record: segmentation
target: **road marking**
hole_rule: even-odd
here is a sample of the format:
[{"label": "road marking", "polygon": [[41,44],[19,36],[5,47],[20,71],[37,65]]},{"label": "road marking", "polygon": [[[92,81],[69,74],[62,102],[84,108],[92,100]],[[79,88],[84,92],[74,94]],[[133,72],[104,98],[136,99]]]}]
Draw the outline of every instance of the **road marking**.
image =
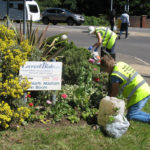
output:
[{"label": "road marking", "polygon": [[150,64],[143,60],[137,57],[133,57],[136,59],[142,62],[147,65],[150,65]]}]

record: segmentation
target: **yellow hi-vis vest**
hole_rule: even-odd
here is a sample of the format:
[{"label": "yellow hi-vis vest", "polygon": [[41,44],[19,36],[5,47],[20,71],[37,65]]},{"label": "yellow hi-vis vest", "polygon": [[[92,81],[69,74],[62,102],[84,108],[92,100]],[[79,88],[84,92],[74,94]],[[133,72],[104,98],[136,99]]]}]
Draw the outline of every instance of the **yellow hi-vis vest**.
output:
[{"label": "yellow hi-vis vest", "polygon": [[117,37],[117,34],[112,31],[108,28],[104,27],[97,27],[96,29],[96,33],[100,32],[99,33],[101,34],[102,40],[102,45],[108,49],[111,49],[113,46]]},{"label": "yellow hi-vis vest", "polygon": [[125,98],[127,98],[127,107],[129,107],[137,103],[143,99],[150,95],[150,87],[140,74],[137,73],[132,67],[127,64],[123,62],[118,62],[115,66],[112,73],[111,72],[111,76],[115,76],[114,75],[122,79],[123,81],[123,82],[119,87],[119,92],[122,93]]}]

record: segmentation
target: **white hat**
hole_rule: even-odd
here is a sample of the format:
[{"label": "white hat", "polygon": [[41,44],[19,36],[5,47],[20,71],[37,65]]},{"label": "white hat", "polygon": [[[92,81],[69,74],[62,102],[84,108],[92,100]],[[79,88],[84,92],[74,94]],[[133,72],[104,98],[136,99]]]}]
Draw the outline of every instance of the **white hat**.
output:
[{"label": "white hat", "polygon": [[88,29],[89,34],[91,34],[95,32],[95,27],[94,26],[90,26]]}]

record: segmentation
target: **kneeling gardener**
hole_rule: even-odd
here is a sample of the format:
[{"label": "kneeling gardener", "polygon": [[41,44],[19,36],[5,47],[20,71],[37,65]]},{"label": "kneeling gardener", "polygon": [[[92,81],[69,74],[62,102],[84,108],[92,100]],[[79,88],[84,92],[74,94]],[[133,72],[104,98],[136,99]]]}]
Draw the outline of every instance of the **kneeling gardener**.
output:
[{"label": "kneeling gardener", "polygon": [[136,72],[132,67],[127,64],[123,62],[118,62],[116,63],[113,58],[109,55],[105,55],[102,59],[101,57],[101,62],[100,66],[103,71],[108,73],[110,78],[110,89],[109,96],[114,97],[116,97],[119,92],[127,99],[127,109],[128,107],[127,118],[129,120],[134,120],[147,123],[150,123],[150,114],[145,112],[141,111],[144,106],[150,98],[150,87],[148,84],[139,73]]}]

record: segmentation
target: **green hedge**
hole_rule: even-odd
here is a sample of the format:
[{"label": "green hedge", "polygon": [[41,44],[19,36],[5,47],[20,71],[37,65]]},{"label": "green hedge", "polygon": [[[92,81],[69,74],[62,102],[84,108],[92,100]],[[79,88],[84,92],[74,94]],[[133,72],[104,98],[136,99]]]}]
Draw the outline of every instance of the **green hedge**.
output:
[{"label": "green hedge", "polygon": [[83,25],[88,25],[101,26],[101,25],[104,26],[108,26],[109,24],[109,22],[106,16],[102,16],[98,17],[93,16],[89,17],[90,16],[85,16],[85,21]]}]

